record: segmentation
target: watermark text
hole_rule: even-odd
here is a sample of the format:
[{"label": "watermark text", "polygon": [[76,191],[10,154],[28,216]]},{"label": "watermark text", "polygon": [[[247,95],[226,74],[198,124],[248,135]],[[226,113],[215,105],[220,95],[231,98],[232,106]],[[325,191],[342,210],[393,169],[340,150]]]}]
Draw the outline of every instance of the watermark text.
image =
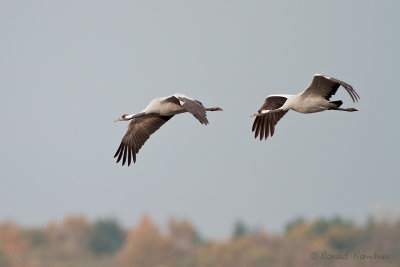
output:
[{"label": "watermark text", "polygon": [[387,253],[371,252],[364,252],[360,250],[356,250],[339,252],[331,252],[324,250],[326,251],[315,252],[311,252],[310,256],[312,260],[332,261],[347,260],[351,260],[370,261],[374,261],[389,260],[389,256]]}]

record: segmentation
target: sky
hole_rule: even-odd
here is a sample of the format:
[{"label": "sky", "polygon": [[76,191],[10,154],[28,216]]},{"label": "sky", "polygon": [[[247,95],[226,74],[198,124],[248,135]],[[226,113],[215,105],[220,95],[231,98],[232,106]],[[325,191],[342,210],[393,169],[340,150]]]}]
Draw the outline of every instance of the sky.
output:
[{"label": "sky", "polygon": [[[391,1],[140,1],[4,1],[0,2],[0,117],[1,121],[0,156],[0,221],[10,220],[26,226],[36,226],[63,219],[66,215],[83,214],[94,220],[113,216],[126,227],[135,226],[145,213],[161,226],[165,226],[170,218],[189,219],[204,237],[225,238],[231,234],[234,222],[240,219],[249,225],[263,228],[270,232],[282,231],[286,223],[300,216],[307,218],[340,216],[363,223],[369,216],[384,213],[397,218],[400,214],[399,144],[400,128],[398,121],[400,38],[398,33],[400,2]],[[315,73],[327,74],[351,84],[361,97],[359,103],[353,103],[345,90],[339,89],[333,100],[343,100],[343,107],[354,107],[360,111],[352,113],[331,111],[304,115],[290,110],[278,124],[273,138],[260,142],[251,131],[253,119],[248,116],[257,111],[269,94],[297,94],[306,88]],[[199,100],[206,106],[219,106],[225,111],[208,113],[209,125],[201,125],[190,113],[175,116],[150,138],[140,151],[135,165],[128,168],[115,163],[114,154],[129,123],[112,121],[122,114],[138,113],[154,98],[174,94],[181,93]]]}]

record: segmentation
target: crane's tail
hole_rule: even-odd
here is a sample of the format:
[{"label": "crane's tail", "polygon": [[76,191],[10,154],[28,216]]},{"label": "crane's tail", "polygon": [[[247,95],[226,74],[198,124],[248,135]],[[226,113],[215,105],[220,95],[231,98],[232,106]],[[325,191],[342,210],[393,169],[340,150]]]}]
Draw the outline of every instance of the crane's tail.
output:
[{"label": "crane's tail", "polygon": [[338,108],[344,103],[340,100],[336,101],[331,101],[329,102],[336,105],[336,108]]}]

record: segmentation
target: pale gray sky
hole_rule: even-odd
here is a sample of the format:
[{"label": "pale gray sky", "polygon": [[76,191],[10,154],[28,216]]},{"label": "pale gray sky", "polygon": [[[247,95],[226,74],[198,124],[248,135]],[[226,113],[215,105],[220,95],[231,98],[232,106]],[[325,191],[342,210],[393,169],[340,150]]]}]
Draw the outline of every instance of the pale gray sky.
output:
[{"label": "pale gray sky", "polygon": [[[308,217],[340,215],[360,222],[381,207],[387,207],[397,217],[400,209],[399,148],[400,127],[398,118],[400,43],[400,5],[398,1],[84,1],[4,1],[0,2],[0,63],[1,115],[0,164],[0,221],[9,219],[25,225],[37,225],[62,218],[68,214],[86,214],[92,219],[114,215],[126,226],[134,225],[144,213],[150,214],[159,225],[164,225],[170,217],[189,218],[205,237],[226,237],[231,233],[233,222],[238,218],[271,231],[281,231],[286,222],[300,215]],[[329,112],[307,115],[290,112],[278,123],[274,138],[262,143],[254,139],[251,130],[253,119],[247,117],[258,109],[267,95],[275,93],[298,93],[308,85],[314,73],[327,74],[350,83],[361,96],[360,104],[353,104],[349,96],[342,90],[333,98],[344,100],[344,106],[360,109],[357,113]],[[138,113],[152,98],[170,95],[176,92],[183,93],[199,100],[207,106],[221,106],[225,111],[208,114],[210,125],[204,126],[188,114],[176,116],[151,137],[139,153],[137,163],[129,168],[115,164],[113,157],[128,123],[112,123],[122,113]]]}]

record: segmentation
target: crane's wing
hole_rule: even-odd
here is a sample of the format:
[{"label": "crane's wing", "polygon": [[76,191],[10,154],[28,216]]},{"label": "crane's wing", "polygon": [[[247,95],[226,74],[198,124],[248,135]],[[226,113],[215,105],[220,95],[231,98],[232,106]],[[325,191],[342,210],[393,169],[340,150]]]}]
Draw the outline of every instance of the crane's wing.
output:
[{"label": "crane's wing", "polygon": [[180,104],[186,111],[191,113],[194,117],[200,121],[200,123],[207,125],[209,123],[206,117],[206,110],[202,103],[196,100],[188,98],[188,97],[181,95],[176,94],[175,97],[179,100]]},{"label": "crane's wing", "polygon": [[275,126],[278,122],[288,111],[281,111],[279,112],[273,113],[262,116],[257,116],[254,121],[252,128],[252,131],[255,132],[255,138],[257,138],[259,134],[260,136],[260,141],[264,138],[264,134],[266,140],[269,134],[270,134],[271,138],[274,134],[275,128]]},{"label": "crane's wing", "polygon": [[354,102],[358,101],[360,97],[355,91],[352,86],[344,82],[334,78],[324,75],[319,74],[315,74],[313,79],[309,86],[300,94],[305,96],[312,95],[316,95],[324,97],[326,100],[330,100],[331,96],[335,94],[340,86],[341,86],[347,91]]},{"label": "crane's wing", "polygon": [[282,107],[286,101],[287,99],[288,98],[284,95],[271,95],[267,97],[264,102],[260,109],[261,110],[274,110]]},{"label": "crane's wing", "polygon": [[162,99],[162,102],[172,103],[177,105],[181,106],[180,102],[175,95],[171,95],[171,96],[166,97]]},{"label": "crane's wing", "polygon": [[133,163],[137,162],[136,161],[136,155],[140,149],[150,136],[152,134],[156,131],[173,116],[161,116],[157,114],[149,114],[149,115],[138,117],[132,119],[124,136],[119,147],[114,156],[114,158],[118,156],[117,163],[122,159],[122,165],[124,165],[127,159],[128,167],[133,159]]},{"label": "crane's wing", "polygon": [[[273,136],[275,128],[275,126],[278,122],[288,111],[282,111],[273,113],[261,116],[257,116],[255,119],[252,127],[252,131],[255,132],[255,139],[260,135],[260,140],[262,140],[265,134],[265,140],[269,135]],[[273,110],[281,108],[287,100],[287,97],[278,95],[274,95],[272,96],[268,96],[265,100],[259,111],[264,110]]]}]

